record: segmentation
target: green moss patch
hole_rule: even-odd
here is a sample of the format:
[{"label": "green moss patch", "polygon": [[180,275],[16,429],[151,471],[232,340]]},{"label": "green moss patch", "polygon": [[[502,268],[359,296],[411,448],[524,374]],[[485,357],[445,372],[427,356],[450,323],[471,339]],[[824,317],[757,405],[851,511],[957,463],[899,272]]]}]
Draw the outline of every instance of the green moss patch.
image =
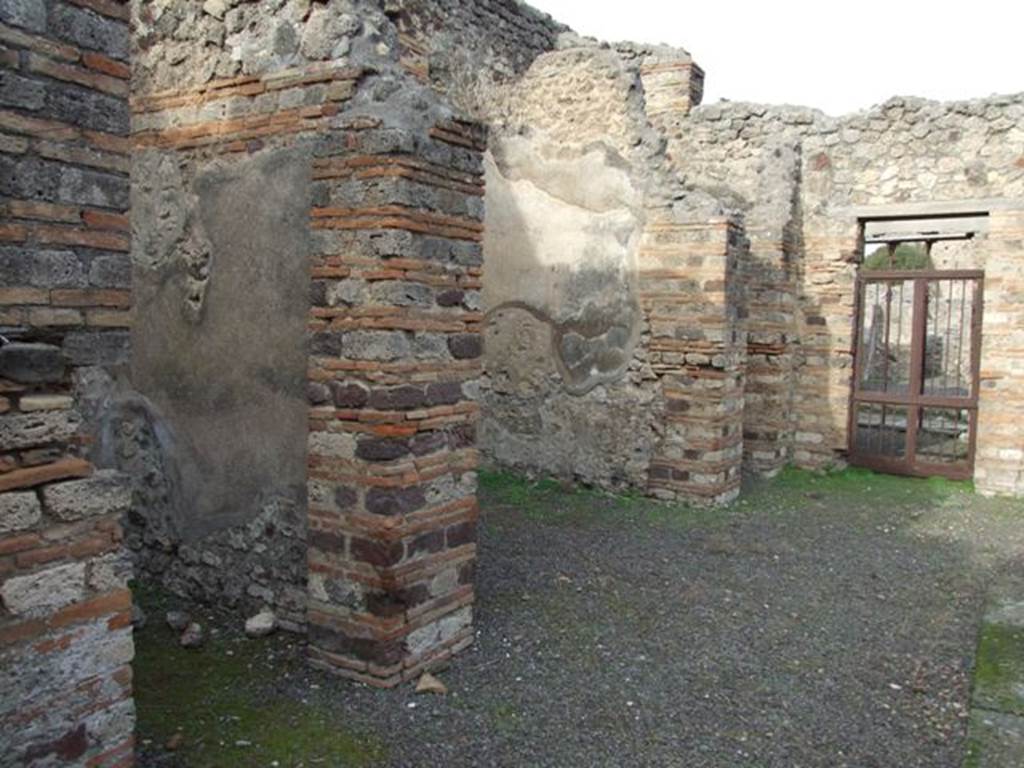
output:
[{"label": "green moss patch", "polygon": [[1021,755],[1024,755],[1024,718],[973,708],[969,723],[969,732],[963,768],[1018,768],[1021,764]]},{"label": "green moss patch", "polygon": [[778,492],[810,491],[819,494],[831,494],[848,498],[852,494],[860,495],[865,493],[883,495],[894,501],[920,504],[924,502],[944,500],[957,495],[973,493],[973,484],[969,482],[948,480],[943,478],[918,479],[878,473],[862,468],[849,468],[824,472],[815,472],[788,467],[772,482],[767,490]]},{"label": "green moss patch", "polygon": [[976,706],[1011,714],[1024,715],[1024,627],[984,622],[981,629],[975,665],[973,702]]},{"label": "green moss patch", "polygon": [[164,602],[150,592],[143,596],[143,604],[150,617],[147,627],[135,633],[136,657],[133,666],[139,737],[146,749],[160,755],[169,742],[180,741],[172,755],[165,753],[166,764],[202,768],[234,766],[374,766],[385,759],[385,751],[377,739],[348,730],[343,711],[301,698],[302,684],[287,685],[288,678],[298,681],[304,673],[299,639],[282,634],[258,641],[224,632],[209,637],[201,649],[183,649],[163,620]]},{"label": "green moss patch", "polygon": [[641,523],[685,528],[702,527],[714,527],[726,520],[737,507],[698,507],[679,502],[663,502],[632,492],[618,494],[596,489],[565,484],[551,478],[532,480],[509,472],[481,471],[479,475],[481,498],[486,509],[513,509],[538,522],[570,527],[584,527],[594,525],[633,526]]}]

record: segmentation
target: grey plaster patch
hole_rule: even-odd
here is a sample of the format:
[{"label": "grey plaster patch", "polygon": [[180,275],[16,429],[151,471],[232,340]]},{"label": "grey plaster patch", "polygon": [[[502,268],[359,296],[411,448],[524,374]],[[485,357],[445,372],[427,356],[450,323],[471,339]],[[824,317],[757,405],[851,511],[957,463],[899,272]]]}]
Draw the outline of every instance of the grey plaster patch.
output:
[{"label": "grey plaster patch", "polygon": [[179,260],[136,269],[137,321],[134,330],[133,385],[151,402],[174,439],[174,455],[165,458],[175,463],[181,476],[181,532],[198,539],[212,531],[250,519],[256,513],[255,500],[273,489],[302,485],[305,475],[305,327],[308,299],[307,260],[310,170],[309,153],[297,149],[266,152],[233,162],[210,166],[196,177],[186,215],[174,213],[178,220],[195,217],[209,241],[211,257],[201,317],[196,318],[181,309],[191,298],[194,265]]},{"label": "grey plaster patch", "polygon": [[639,338],[640,314],[636,291],[637,269],[636,254],[643,225],[642,196],[632,183],[629,164],[608,146],[597,144],[582,148],[556,147],[541,136],[530,139],[511,135],[494,141],[494,154],[485,163],[488,187],[488,215],[484,246],[489,280],[485,283],[484,302],[490,314],[507,307],[522,308],[550,326],[552,341],[550,349],[567,391],[580,395],[603,383],[615,381],[625,373]]}]

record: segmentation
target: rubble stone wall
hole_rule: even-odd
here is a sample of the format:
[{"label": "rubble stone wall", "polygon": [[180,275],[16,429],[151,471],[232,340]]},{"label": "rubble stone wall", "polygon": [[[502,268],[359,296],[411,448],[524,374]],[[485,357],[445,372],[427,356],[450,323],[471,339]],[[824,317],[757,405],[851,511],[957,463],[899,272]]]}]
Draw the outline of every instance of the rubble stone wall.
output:
[{"label": "rubble stone wall", "polygon": [[384,10],[398,29],[402,64],[412,74],[445,95],[452,104],[468,115],[483,119],[501,100],[502,88],[517,81],[540,54],[554,49],[560,34],[568,32],[568,28],[519,0],[388,0]]},{"label": "rubble stone wall", "polygon": [[[687,195],[682,178],[669,166],[662,139],[649,116],[643,90],[649,68],[666,61],[689,72],[686,52],[626,45],[611,48],[562,34],[555,50],[539,55],[521,77],[493,94],[486,118],[492,127],[487,163],[488,213],[484,239],[486,328],[482,447],[492,463],[612,488],[648,488],[652,465],[674,439],[665,421],[665,372],[685,364],[685,356],[664,356],[652,346],[652,325],[665,319],[645,311],[644,297],[663,278],[665,294],[678,274],[658,273],[644,244],[654,237],[652,227],[690,226],[720,212],[716,202],[704,194]],[[693,96],[688,84],[679,83],[677,67],[659,95],[659,115],[682,107],[665,96],[671,84],[684,104]],[[678,482],[659,493],[706,500],[719,494],[694,491]],[[686,237],[674,243],[680,260],[685,261]],[[661,254],[671,250],[670,239],[661,238]],[[689,328],[691,338],[703,337]]]},{"label": "rubble stone wall", "polygon": [[124,2],[29,0],[0,6],[0,508],[0,761],[5,765],[132,765],[133,749],[131,598],[126,584],[132,570],[123,552],[121,522],[132,497],[126,478],[113,469],[100,469],[92,425],[107,404],[90,399],[90,380],[125,378],[132,312],[129,223],[128,12]]},{"label": "rubble stone wall", "polygon": [[641,486],[657,440],[658,396],[655,376],[645,372],[645,352],[640,345],[644,322],[638,295],[640,241],[647,215],[646,151],[655,138],[636,99],[637,72],[628,70],[613,51],[581,47],[542,55],[507,93],[496,118],[487,164],[488,214],[483,245],[488,277],[483,295],[487,316],[482,446],[494,463],[527,471],[548,472],[606,486]]}]

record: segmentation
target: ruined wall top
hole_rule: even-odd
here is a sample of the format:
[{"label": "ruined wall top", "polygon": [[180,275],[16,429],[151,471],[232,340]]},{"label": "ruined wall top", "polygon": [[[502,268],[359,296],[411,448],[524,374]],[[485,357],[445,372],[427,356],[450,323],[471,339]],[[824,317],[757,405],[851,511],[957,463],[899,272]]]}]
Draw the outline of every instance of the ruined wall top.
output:
[{"label": "ruined wall top", "polygon": [[782,155],[792,155],[804,183],[807,213],[849,205],[869,205],[909,201],[1024,196],[1024,93],[945,103],[910,97],[897,97],[866,110],[835,118],[809,108],[724,102],[695,108],[685,119],[674,120],[667,132],[669,151],[677,165],[685,165],[692,182],[729,199],[732,207],[747,212],[765,207],[773,197],[764,177]]},{"label": "ruined wall top", "polygon": [[369,0],[207,0],[201,3],[173,0],[133,1],[133,91],[138,94],[200,86],[210,81],[245,75],[262,75],[321,62],[372,64],[398,60],[398,34],[377,2]]},{"label": "ruined wall top", "polygon": [[387,0],[385,8],[399,30],[404,65],[421,79],[446,95],[457,106],[477,118],[486,116],[491,110],[497,91],[523,74],[539,55],[556,47],[559,37],[570,29],[519,0]]}]

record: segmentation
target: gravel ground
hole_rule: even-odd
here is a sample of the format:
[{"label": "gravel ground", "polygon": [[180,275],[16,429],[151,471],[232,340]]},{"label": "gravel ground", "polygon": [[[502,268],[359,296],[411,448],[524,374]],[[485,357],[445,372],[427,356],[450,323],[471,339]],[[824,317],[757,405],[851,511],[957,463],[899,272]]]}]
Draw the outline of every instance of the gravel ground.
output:
[{"label": "gravel ground", "polygon": [[[451,691],[447,697],[415,695],[409,687],[383,693],[313,672],[302,665],[300,640],[283,636],[256,642],[237,637],[238,617],[206,611],[204,618],[220,638],[206,654],[222,653],[227,644],[252,657],[241,690],[261,707],[280,706],[352,735],[347,758],[317,756],[315,745],[277,758],[277,765],[484,766],[767,766],[955,767],[963,761],[971,668],[978,624],[990,584],[1008,571],[1024,569],[1024,503],[981,499],[950,483],[907,480],[850,472],[823,478],[793,471],[774,483],[749,490],[743,501],[723,511],[707,512],[526,482],[502,475],[484,476],[476,644],[439,674]],[[276,765],[254,737],[235,748],[235,716],[184,726],[183,747],[171,754],[161,748],[178,713],[146,666],[167,633],[151,610],[151,627],[141,634],[138,668],[141,766]],[[187,670],[190,656],[173,660]]]}]

